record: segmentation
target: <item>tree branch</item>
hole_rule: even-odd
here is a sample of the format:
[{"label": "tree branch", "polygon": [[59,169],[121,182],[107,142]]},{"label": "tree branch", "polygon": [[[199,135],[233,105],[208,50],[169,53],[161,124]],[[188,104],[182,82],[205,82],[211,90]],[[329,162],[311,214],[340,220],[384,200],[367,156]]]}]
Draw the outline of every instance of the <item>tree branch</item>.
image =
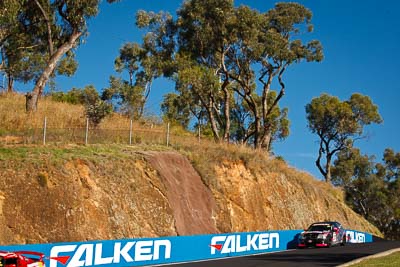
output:
[{"label": "tree branch", "polygon": [[50,20],[47,14],[41,5],[38,0],[35,0],[36,5],[38,6],[42,14],[45,19],[46,24],[48,33],[48,37],[49,51],[49,57],[51,57],[54,53],[54,49],[52,37],[52,32],[51,27]]},{"label": "tree branch", "polygon": [[289,64],[287,62],[280,71],[278,76],[278,80],[281,86],[281,89],[279,94],[273,103],[269,108],[267,112],[267,114],[270,114],[273,108],[277,105],[280,100],[285,94],[285,85],[282,80],[282,76],[286,69]]},{"label": "tree branch", "polygon": [[318,157],[316,161],[316,165],[323,176],[326,177],[327,173],[323,168],[321,164],[321,160],[323,153],[324,149],[323,148],[323,142],[322,140],[324,139],[321,139],[320,144],[319,153]]}]

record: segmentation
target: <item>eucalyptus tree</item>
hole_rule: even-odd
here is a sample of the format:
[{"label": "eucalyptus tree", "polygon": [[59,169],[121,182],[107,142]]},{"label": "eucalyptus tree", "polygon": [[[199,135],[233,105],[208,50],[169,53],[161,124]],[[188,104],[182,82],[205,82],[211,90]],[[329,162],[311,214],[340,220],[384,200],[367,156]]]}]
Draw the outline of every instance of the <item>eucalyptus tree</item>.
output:
[{"label": "eucalyptus tree", "polygon": [[384,233],[386,238],[398,240],[400,237],[400,153],[396,153],[391,149],[386,149],[383,154],[382,162],[376,163],[374,156],[362,155],[359,149],[351,147],[339,152],[332,169],[332,181],[335,185],[340,186],[344,189],[346,203],[354,210],[376,226]]},{"label": "eucalyptus tree", "polygon": [[218,77],[216,77],[212,69],[193,61],[178,56],[177,61],[178,65],[177,72],[175,77],[176,81],[176,89],[181,95],[190,96],[191,100],[187,104],[197,102],[203,107],[207,114],[208,119],[213,133],[214,139],[217,142],[221,140],[221,130],[220,126],[223,125],[223,119],[221,115],[220,107],[223,97],[220,90]]},{"label": "eucalyptus tree", "polygon": [[[321,44],[316,40],[303,44],[299,35],[303,34],[303,28],[307,32],[312,31],[311,18],[313,13],[299,4],[291,3],[280,3],[266,13],[261,13],[246,6],[235,7],[232,0],[190,0],[184,2],[177,13],[177,19],[173,20],[171,15],[140,11],[137,17],[137,25],[149,28],[150,40],[155,40],[157,51],[166,51],[170,58],[170,75],[176,79],[188,76],[192,70],[196,86],[188,80],[180,83],[187,86],[187,90],[196,90],[196,94],[202,96],[202,104],[207,111],[209,120],[216,140],[229,141],[231,130],[231,116],[235,114],[234,110],[235,102],[246,105],[246,110],[251,112],[252,121],[243,122],[235,121],[241,127],[245,142],[251,142],[257,148],[270,149],[270,145],[274,138],[274,126],[273,119],[281,118],[274,115],[281,99],[285,93],[285,86],[283,82],[283,75],[288,67],[303,60],[310,61],[320,61],[323,57]],[[281,88],[272,98],[272,84],[276,79]],[[203,78],[206,86],[198,86]],[[281,114],[287,114],[287,110],[280,110]],[[210,80],[220,80],[218,85]],[[187,60],[183,65],[179,59]],[[213,86],[207,86],[210,81]],[[282,133],[287,131],[281,128]],[[237,101],[238,96],[241,100]]]},{"label": "eucalyptus tree", "polygon": [[[289,66],[302,61],[319,61],[323,60],[322,47],[319,41],[313,40],[304,45],[299,36],[304,28],[306,32],[311,32],[312,28],[311,22],[312,12],[298,3],[278,3],[275,7],[265,13],[261,13],[246,6],[239,7],[235,12],[236,41],[232,44],[227,52],[229,70],[229,77],[239,85],[234,87],[236,92],[247,104],[253,115],[253,128],[246,138],[252,138],[255,148],[264,148],[269,150],[273,134],[272,118],[275,109],[286,92],[283,76]],[[273,101],[269,101],[273,91],[271,87],[276,79],[279,87]]]},{"label": "eucalyptus tree", "polygon": [[188,101],[184,99],[182,95],[180,95],[173,93],[169,93],[164,96],[163,101],[161,105],[161,110],[163,113],[163,119],[165,122],[169,122],[175,125],[181,125],[184,129],[188,129],[190,121],[192,115],[191,112],[191,108]]},{"label": "eucalyptus tree", "polygon": [[[1,46],[5,51],[6,59],[10,73],[24,81],[34,80],[35,85],[32,91],[27,94],[27,111],[36,111],[39,97],[41,96],[45,86],[49,79],[52,75],[61,74],[71,75],[76,70],[76,63],[74,57],[73,49],[78,47],[87,31],[87,20],[94,16],[98,13],[99,0],[82,1],[62,0],[47,1],[43,0],[22,1],[5,0],[3,4],[15,8],[14,3],[18,7],[11,12],[6,11],[2,15],[1,22],[13,22],[6,31],[1,28]],[[14,70],[13,67],[20,66],[19,62],[28,64],[20,70]],[[116,0],[108,0],[108,2],[113,2]]]},{"label": "eucalyptus tree", "polygon": [[157,77],[161,75],[161,71],[155,66],[157,61],[150,52],[138,43],[126,43],[120,50],[118,56],[115,61],[115,70],[120,73],[128,73],[128,80],[124,79],[121,77],[118,78],[113,76],[110,77],[110,87],[105,89],[103,93],[103,99],[108,100],[113,98],[118,100],[123,112],[132,118],[136,119],[140,119],[144,112],[144,108],[150,93],[153,80]]},{"label": "eucalyptus tree", "polygon": [[[152,12],[138,11],[137,16],[137,26],[150,29],[145,37],[144,42],[152,53],[162,60],[165,64],[160,66],[166,76],[170,77],[176,81],[178,90],[195,90],[194,96],[198,98],[206,111],[213,130],[215,141],[229,140],[230,118],[230,93],[228,87],[230,83],[226,68],[224,69],[225,54],[229,44],[230,33],[229,27],[234,8],[231,0],[207,0],[201,1],[193,0],[185,1],[177,12],[178,19],[174,20],[170,14],[162,12],[156,14]],[[193,82],[186,79],[190,76],[197,76]],[[199,86],[200,80],[204,81],[205,85]],[[206,84],[212,83],[212,87],[208,88]],[[215,82],[221,80],[219,85]],[[183,81],[177,81],[180,77]]]},{"label": "eucalyptus tree", "polygon": [[373,123],[382,123],[382,118],[378,112],[378,108],[371,100],[368,96],[355,93],[346,101],[342,101],[338,98],[327,94],[323,94],[319,97],[312,99],[311,103],[306,105],[306,111],[308,123],[308,127],[312,133],[318,134],[319,140],[319,145],[318,156],[316,161],[316,165],[327,182],[331,182],[331,167],[333,158],[336,153],[344,150],[353,145],[354,141],[365,137],[363,134],[364,127]]},{"label": "eucalyptus tree", "polygon": [[26,4],[26,1],[12,0],[5,0],[0,2],[0,51],[1,57],[0,72],[3,72],[5,78],[7,76],[7,91],[12,93],[14,81],[17,80],[24,82],[29,81],[36,77],[39,69],[43,67],[44,59],[38,54],[37,50],[38,46],[31,44],[31,37],[24,34],[25,26],[19,23],[19,17],[18,17]]},{"label": "eucalyptus tree", "polygon": [[208,100],[203,99],[202,103],[206,109],[214,136],[217,141],[222,140],[228,143],[230,138],[231,118],[232,90],[230,85],[232,80],[229,76],[229,70],[226,65],[227,61],[227,53],[236,37],[234,33],[235,11],[233,0],[191,0],[183,3],[182,7],[178,10],[177,29],[178,53],[186,56],[197,64],[202,66],[201,69],[208,73],[209,79],[219,80],[219,84],[213,83],[214,87],[207,88],[203,86],[202,94],[208,94]]}]

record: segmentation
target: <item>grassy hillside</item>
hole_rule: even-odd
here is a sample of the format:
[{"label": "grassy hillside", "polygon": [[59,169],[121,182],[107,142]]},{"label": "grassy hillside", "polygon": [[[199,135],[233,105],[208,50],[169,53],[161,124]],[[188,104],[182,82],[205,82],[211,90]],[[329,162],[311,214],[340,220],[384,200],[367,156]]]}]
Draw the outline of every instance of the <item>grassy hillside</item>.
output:
[{"label": "grassy hillside", "polygon": [[[47,143],[60,144],[68,144],[72,143],[81,144],[85,142],[86,118],[84,106],[52,101],[50,97],[42,97],[39,102],[38,111],[34,114],[27,114],[25,111],[25,95],[0,93],[0,144],[39,144],[43,143],[43,132],[45,117],[46,119],[46,139]],[[90,144],[106,143],[110,144],[119,143],[129,143],[130,129],[130,119],[117,113],[113,113],[105,118],[96,128],[90,126],[88,140]],[[167,127],[151,118],[147,120],[133,121],[133,131],[131,141],[136,144],[165,144],[166,140],[166,131]],[[179,136],[179,142],[185,142],[185,138],[189,138],[189,143],[193,141],[193,134],[182,131],[182,129],[171,127],[171,142],[175,136]]]},{"label": "grassy hillside", "polygon": [[[5,138],[11,138],[28,127],[39,127],[42,120],[39,116],[57,116],[56,124],[63,128],[84,116],[83,107],[57,103],[44,99],[39,103],[39,112],[33,117],[23,112],[24,98],[18,95],[0,95],[0,138],[3,142],[0,148],[0,243],[32,243],[172,235],[180,234],[178,224],[186,219],[177,217],[176,207],[181,206],[172,197],[181,194],[183,203],[199,203],[204,201],[200,194],[196,199],[189,190],[210,192],[213,200],[210,220],[205,220],[212,226],[204,227],[204,232],[214,228],[219,232],[254,231],[278,229],[300,229],[317,220],[338,220],[347,227],[380,235],[379,231],[345,205],[342,191],[288,165],[282,160],[272,158],[262,152],[235,145],[218,145],[203,139],[199,142],[194,136],[182,134],[173,136],[171,147],[161,143],[144,142],[149,135],[145,134],[131,146],[122,143],[116,144],[79,145],[75,143],[55,142],[45,145],[14,142],[6,144]],[[200,175],[201,184],[191,189],[191,181],[187,183],[188,188],[180,188],[181,181],[173,179],[184,179],[192,166],[184,158],[188,159]],[[117,114],[100,124],[103,129],[121,126],[130,122]],[[195,218],[197,211],[192,208],[182,214]],[[150,126],[145,124],[137,124],[137,128]],[[157,131],[157,125],[149,129]],[[195,234],[202,230],[196,229]],[[171,183],[176,185],[171,189]]]}]

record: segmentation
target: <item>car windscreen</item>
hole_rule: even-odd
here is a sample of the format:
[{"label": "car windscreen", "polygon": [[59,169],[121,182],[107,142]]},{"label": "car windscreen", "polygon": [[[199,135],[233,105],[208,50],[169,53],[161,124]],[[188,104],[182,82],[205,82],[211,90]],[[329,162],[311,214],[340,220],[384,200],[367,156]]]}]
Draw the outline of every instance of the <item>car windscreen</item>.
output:
[{"label": "car windscreen", "polygon": [[311,225],[308,229],[307,231],[327,231],[331,230],[331,229],[330,225]]}]

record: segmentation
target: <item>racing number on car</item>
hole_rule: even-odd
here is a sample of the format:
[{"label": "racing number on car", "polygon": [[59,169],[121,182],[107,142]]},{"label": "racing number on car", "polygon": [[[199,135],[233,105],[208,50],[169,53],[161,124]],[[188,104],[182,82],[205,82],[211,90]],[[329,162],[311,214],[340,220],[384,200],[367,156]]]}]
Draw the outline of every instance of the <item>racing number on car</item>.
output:
[{"label": "racing number on car", "polygon": [[333,241],[336,241],[337,239],[337,233],[335,232],[333,232]]}]

